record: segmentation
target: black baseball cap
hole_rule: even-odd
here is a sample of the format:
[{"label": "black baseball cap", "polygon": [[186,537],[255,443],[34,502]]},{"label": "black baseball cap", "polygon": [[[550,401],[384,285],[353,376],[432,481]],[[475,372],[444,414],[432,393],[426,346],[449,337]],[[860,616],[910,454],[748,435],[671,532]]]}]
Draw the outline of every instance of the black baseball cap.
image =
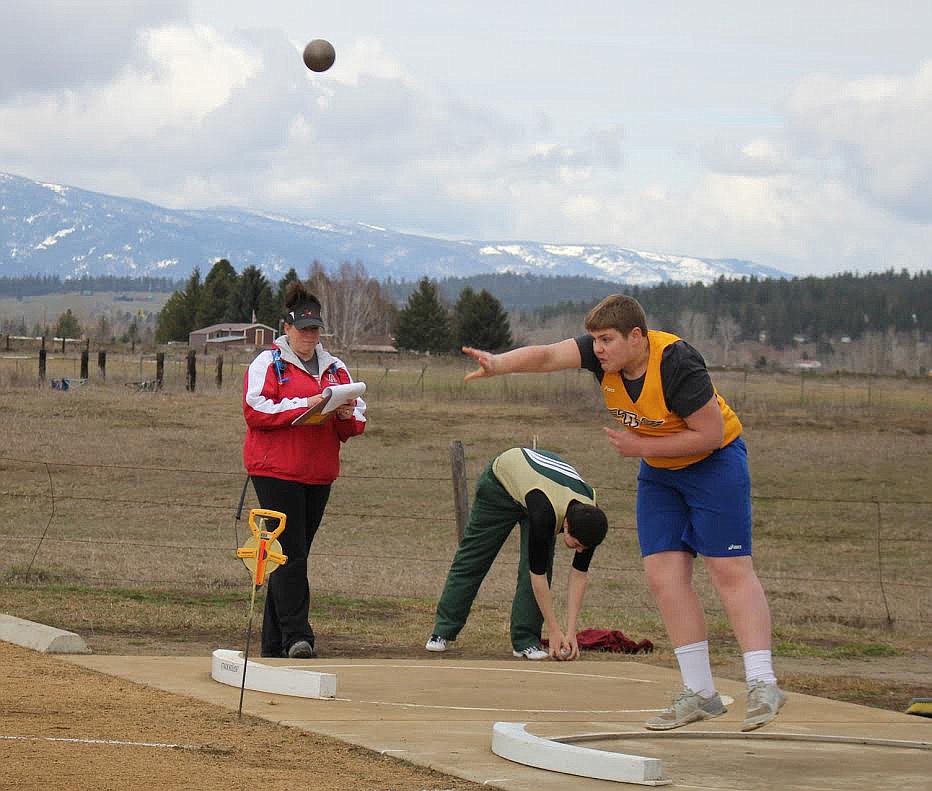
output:
[{"label": "black baseball cap", "polygon": [[316,327],[323,328],[324,324],[321,317],[321,313],[319,305],[306,304],[304,305],[296,305],[285,317],[285,321],[298,329],[312,328]]}]

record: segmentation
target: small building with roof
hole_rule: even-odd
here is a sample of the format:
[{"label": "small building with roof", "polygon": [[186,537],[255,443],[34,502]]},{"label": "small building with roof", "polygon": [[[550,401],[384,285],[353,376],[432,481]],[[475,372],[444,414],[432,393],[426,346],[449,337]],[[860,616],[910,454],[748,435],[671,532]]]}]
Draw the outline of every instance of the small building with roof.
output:
[{"label": "small building with roof", "polygon": [[213,349],[220,350],[231,347],[238,348],[250,347],[254,348],[270,346],[278,335],[275,329],[262,323],[254,322],[250,323],[220,323],[193,331],[189,335],[188,345],[192,348],[202,348],[206,351]]}]

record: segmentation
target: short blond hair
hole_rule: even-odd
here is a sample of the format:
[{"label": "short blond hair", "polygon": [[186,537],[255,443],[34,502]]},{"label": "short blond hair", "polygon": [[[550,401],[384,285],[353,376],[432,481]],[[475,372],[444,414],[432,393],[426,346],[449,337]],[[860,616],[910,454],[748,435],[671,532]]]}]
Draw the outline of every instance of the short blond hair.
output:
[{"label": "short blond hair", "polygon": [[648,331],[645,312],[639,302],[632,297],[620,294],[614,294],[605,298],[590,310],[585,319],[585,327],[588,332],[592,332],[608,329],[616,329],[622,336],[627,337],[632,330],[638,326],[645,336]]}]

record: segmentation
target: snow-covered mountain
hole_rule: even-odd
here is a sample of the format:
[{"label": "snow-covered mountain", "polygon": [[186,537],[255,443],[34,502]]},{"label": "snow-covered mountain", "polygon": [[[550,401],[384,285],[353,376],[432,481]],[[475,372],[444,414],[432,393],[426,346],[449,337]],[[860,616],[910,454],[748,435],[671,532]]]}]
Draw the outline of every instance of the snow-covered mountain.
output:
[{"label": "snow-covered mountain", "polygon": [[281,276],[292,266],[300,273],[315,259],[328,267],[346,261],[363,263],[370,275],[378,279],[463,276],[494,272],[508,272],[590,277],[634,285],[652,285],[667,281],[711,283],[720,276],[790,277],[784,272],[736,259],[711,259],[637,251],[613,245],[526,242],[454,241],[403,233],[363,223],[342,223],[302,220],[266,212],[229,208],[206,210],[170,210],[140,200],[121,198],[0,173],[0,276],[57,275],[63,279],[92,275],[185,277],[198,265],[204,275],[216,260],[227,257],[237,270],[255,264],[272,277]]}]

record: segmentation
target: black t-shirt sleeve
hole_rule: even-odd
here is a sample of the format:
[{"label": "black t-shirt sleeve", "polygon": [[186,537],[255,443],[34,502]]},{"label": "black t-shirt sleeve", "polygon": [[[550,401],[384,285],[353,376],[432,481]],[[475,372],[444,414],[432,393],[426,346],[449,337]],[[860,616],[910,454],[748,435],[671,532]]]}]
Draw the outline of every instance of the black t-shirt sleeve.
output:
[{"label": "black t-shirt sleeve", "polygon": [[596,548],[594,547],[590,547],[583,551],[574,553],[572,564],[573,568],[583,573],[587,573]]},{"label": "black t-shirt sleeve", "polygon": [[[556,535],[556,516],[552,504],[541,490],[533,489],[526,495],[525,502],[529,516],[529,533],[528,556],[530,572],[541,575],[546,574],[551,562],[551,547]],[[595,549],[594,547],[574,554],[572,564],[574,569],[584,573],[588,571]]]},{"label": "black t-shirt sleeve", "polygon": [[529,518],[528,555],[529,567],[531,572],[538,575],[545,575],[550,564],[551,554],[550,550],[556,531],[556,515],[553,507],[546,495],[537,488],[527,493],[525,500]]},{"label": "black t-shirt sleeve", "polygon": [[603,380],[604,371],[594,353],[594,339],[589,333],[578,336],[574,339],[579,349],[581,358],[581,368],[591,371],[599,382]]},{"label": "black t-shirt sleeve", "polygon": [[686,418],[705,405],[714,397],[714,389],[705,363],[700,353],[685,341],[680,340],[665,348],[661,364],[661,376],[664,398],[669,409],[682,418]]}]

